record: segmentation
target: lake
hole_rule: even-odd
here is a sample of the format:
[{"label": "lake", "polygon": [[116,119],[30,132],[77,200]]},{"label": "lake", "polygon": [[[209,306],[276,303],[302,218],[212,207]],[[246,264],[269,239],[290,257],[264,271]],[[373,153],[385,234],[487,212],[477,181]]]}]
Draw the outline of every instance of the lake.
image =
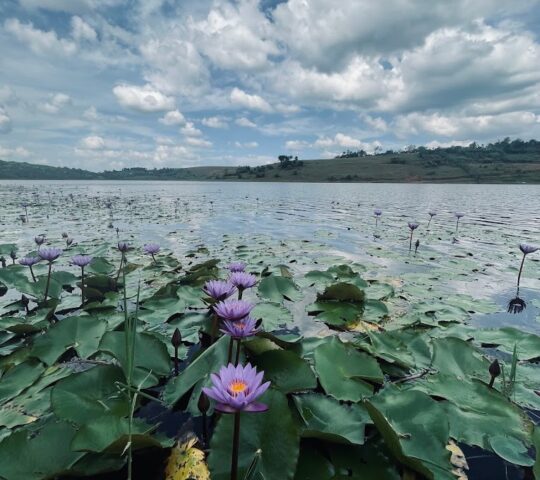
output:
[{"label": "lake", "polygon": [[[224,263],[241,259],[262,279],[279,277],[285,284],[259,285],[258,294],[247,292],[248,299],[263,302],[260,311],[269,331],[279,332],[274,340],[311,361],[317,346],[327,335],[335,335],[373,353],[365,343],[372,332],[384,333],[391,341],[393,332],[417,332],[436,350],[449,341],[456,363],[442,366],[458,377],[462,370],[485,381],[487,370],[466,342],[474,338],[493,357],[510,364],[514,342],[520,345],[519,358],[534,361],[537,336],[520,337],[522,331],[540,335],[540,251],[526,256],[519,295],[526,305],[518,314],[507,313],[508,304],[516,295],[516,281],[522,256],[519,243],[540,244],[540,186],[526,185],[330,184],[273,183],[0,181],[0,251],[10,265],[9,251],[16,246],[18,258],[37,250],[33,238],[45,234],[48,245],[67,249],[55,263],[55,269],[79,275],[79,269],[70,265],[69,258],[79,252],[106,259],[110,276],[118,269],[117,241],[127,241],[134,249],[126,254],[133,268],[126,283],[129,298],[136,298],[139,283],[143,282],[141,320],[167,344],[177,319],[163,325],[172,308],[185,308],[187,319],[201,308],[200,287],[181,282],[172,307],[151,295],[200,263],[216,257]],[[522,479],[522,470],[511,464],[523,462],[523,454],[501,450],[508,463],[480,448],[463,447],[470,466],[469,479]],[[321,293],[335,279],[356,285],[368,292],[362,322],[350,317],[350,311],[323,310]],[[118,293],[112,292],[100,306],[90,302],[82,313],[78,288],[73,280],[69,289],[60,293],[60,326],[65,315],[87,313],[101,320],[100,308],[117,318]],[[521,389],[515,401],[535,419],[539,408],[535,392],[540,386],[535,362],[517,369]],[[378,344],[377,358],[386,365],[385,376],[402,373],[392,362],[404,366],[410,361],[392,339],[391,344]],[[0,301],[5,313],[21,297],[16,280]],[[159,269],[142,252],[143,244],[156,241],[161,247]],[[436,373],[414,338],[410,337],[411,355],[417,355],[426,372]],[[24,344],[5,333],[1,338],[5,355]],[[25,332],[27,327],[20,318],[10,320],[14,332]],[[197,332],[187,327],[187,335],[188,343],[197,342]],[[408,221],[420,223],[412,238],[412,249]],[[461,365],[456,350],[472,357]],[[46,276],[46,265],[37,265],[37,275]],[[421,388],[439,388],[420,379]],[[167,383],[163,391],[177,402]],[[457,226],[456,211],[464,214]],[[10,433],[0,428],[0,439]],[[374,214],[375,208],[383,211],[378,219]],[[307,337],[305,346],[293,346]],[[534,370],[532,384],[526,381]],[[158,409],[157,416],[170,414]],[[475,371],[477,359],[482,369]],[[73,240],[68,249],[66,237]],[[429,212],[436,212],[431,221]]]}]

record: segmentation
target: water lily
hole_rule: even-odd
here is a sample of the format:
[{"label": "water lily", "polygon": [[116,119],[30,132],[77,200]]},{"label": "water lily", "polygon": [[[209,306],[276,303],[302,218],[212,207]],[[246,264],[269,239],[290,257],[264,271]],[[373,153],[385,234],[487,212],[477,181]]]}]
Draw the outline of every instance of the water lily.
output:
[{"label": "water lily", "polygon": [[432,221],[433,217],[437,215],[437,212],[433,211],[429,211],[428,213],[430,217],[428,222],[427,229],[429,229],[431,221]]},{"label": "water lily", "polygon": [[34,240],[35,242],[38,247],[38,251],[40,249],[41,245],[45,242],[46,238],[44,235],[39,235],[34,238]]},{"label": "water lily", "polygon": [[43,248],[38,251],[38,254],[40,258],[48,262],[48,273],[45,290],[44,298],[45,302],[47,300],[50,283],[50,280],[53,262],[63,253],[63,249],[52,247],[50,248]]},{"label": "water lily", "polygon": [[228,281],[218,280],[211,280],[206,282],[203,288],[204,293],[208,295],[212,299],[215,301],[221,301],[226,299],[230,297],[236,291],[236,287]]},{"label": "water lily", "polygon": [[378,225],[378,221],[382,214],[383,213],[381,209],[375,209],[374,212],[374,214],[376,222],[376,228]]},{"label": "water lily", "polygon": [[229,277],[228,281],[237,288],[239,293],[238,298],[240,299],[242,298],[242,294],[245,289],[253,287],[257,282],[257,278],[255,275],[245,272],[233,272]]},{"label": "water lily", "polygon": [[152,259],[153,259],[154,263],[156,263],[155,256],[160,250],[160,245],[156,243],[150,243],[144,245],[143,249],[145,253],[151,255]]},{"label": "water lily", "polygon": [[217,402],[215,407],[218,412],[234,414],[234,424],[231,463],[231,480],[238,480],[238,466],[241,412],[263,412],[267,410],[268,406],[256,400],[269,388],[270,382],[262,383],[264,372],[259,372],[249,364],[235,366],[229,363],[226,367],[222,366],[218,374],[211,374],[212,387],[202,389],[205,395]]},{"label": "water lily", "polygon": [[457,236],[459,227],[459,222],[462,217],[464,217],[464,214],[459,212],[457,212],[455,213],[456,221],[456,229],[455,233]]},{"label": "water lily", "polygon": [[519,293],[520,281],[523,269],[525,259],[527,255],[535,252],[539,250],[540,248],[540,247],[535,246],[528,244],[523,243],[519,245],[519,248],[523,254],[523,255],[518,275],[517,284],[518,291]]},{"label": "water lily", "polygon": [[417,222],[408,222],[408,226],[410,230],[410,240],[409,251],[413,250],[412,249],[412,243],[414,230],[415,230],[419,227],[419,223]]},{"label": "water lily", "polygon": [[85,279],[84,272],[84,268],[89,265],[92,261],[94,257],[87,255],[76,255],[72,257],[71,262],[72,264],[81,268],[81,299],[83,304],[84,302],[85,295],[84,288],[84,283]]},{"label": "water lily", "polygon": [[33,270],[33,266],[41,261],[41,257],[36,257],[26,256],[28,257],[24,257],[19,260],[19,264],[24,266],[28,266],[33,280],[35,283],[36,279]]},{"label": "water lily", "polygon": [[231,262],[227,267],[228,270],[233,273],[236,272],[241,272],[245,271],[246,265],[244,262]]},{"label": "water lily", "polygon": [[260,331],[259,324],[260,326],[260,321],[257,320],[248,315],[248,316],[242,319],[235,321],[230,321],[226,320],[222,322],[223,327],[219,330],[223,333],[230,336],[235,339],[240,339],[255,335],[257,333]]},{"label": "water lily", "polygon": [[213,307],[215,313],[223,320],[232,321],[236,321],[245,318],[251,311],[254,307],[254,304],[243,300],[233,300],[229,299],[218,303]]}]

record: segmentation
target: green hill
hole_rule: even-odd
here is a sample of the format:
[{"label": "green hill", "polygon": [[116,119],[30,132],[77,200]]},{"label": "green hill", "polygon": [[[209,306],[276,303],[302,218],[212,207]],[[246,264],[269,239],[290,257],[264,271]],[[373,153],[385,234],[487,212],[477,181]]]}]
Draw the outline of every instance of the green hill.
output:
[{"label": "green hill", "polygon": [[540,142],[534,141],[506,140],[483,146],[473,144],[469,146],[432,149],[409,147],[407,152],[387,152],[370,156],[362,152],[345,152],[337,158],[321,160],[299,160],[282,155],[277,163],[254,167],[244,166],[235,167],[207,166],[203,167],[154,169],[134,168],[97,173],[76,169],[0,161],[0,179],[118,180],[176,180],[231,181],[326,182],[461,183],[540,183]]}]

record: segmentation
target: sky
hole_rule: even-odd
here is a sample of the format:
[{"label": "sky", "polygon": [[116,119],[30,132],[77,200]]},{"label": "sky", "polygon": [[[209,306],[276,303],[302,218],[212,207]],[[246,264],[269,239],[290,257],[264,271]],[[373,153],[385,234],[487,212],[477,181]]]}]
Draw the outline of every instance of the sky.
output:
[{"label": "sky", "polygon": [[0,0],[0,159],[97,170],[137,167],[157,168],[211,165],[258,165],[276,161],[279,154],[296,155],[303,159],[331,158],[345,150],[385,151],[413,144],[431,147],[491,142],[506,137],[527,139],[540,137],[540,0],[174,0]]}]

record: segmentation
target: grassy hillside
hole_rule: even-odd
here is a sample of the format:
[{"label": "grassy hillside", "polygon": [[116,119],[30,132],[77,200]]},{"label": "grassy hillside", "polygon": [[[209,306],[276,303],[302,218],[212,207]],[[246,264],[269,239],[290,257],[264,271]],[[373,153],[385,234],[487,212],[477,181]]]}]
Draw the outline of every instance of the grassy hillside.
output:
[{"label": "grassy hillside", "polygon": [[474,144],[468,147],[453,147],[442,149],[429,150],[422,147],[412,149],[408,152],[391,152],[375,155],[367,155],[363,152],[348,152],[344,158],[298,161],[286,156],[278,163],[255,167],[242,166],[238,167],[208,166],[204,167],[155,169],[135,168],[97,173],[76,169],[54,167],[24,163],[0,161],[0,179],[125,180],[185,180],[315,182],[374,182],[465,183],[540,183],[540,143],[533,140],[526,142],[518,140],[511,142],[507,139],[502,142],[479,147]]}]

